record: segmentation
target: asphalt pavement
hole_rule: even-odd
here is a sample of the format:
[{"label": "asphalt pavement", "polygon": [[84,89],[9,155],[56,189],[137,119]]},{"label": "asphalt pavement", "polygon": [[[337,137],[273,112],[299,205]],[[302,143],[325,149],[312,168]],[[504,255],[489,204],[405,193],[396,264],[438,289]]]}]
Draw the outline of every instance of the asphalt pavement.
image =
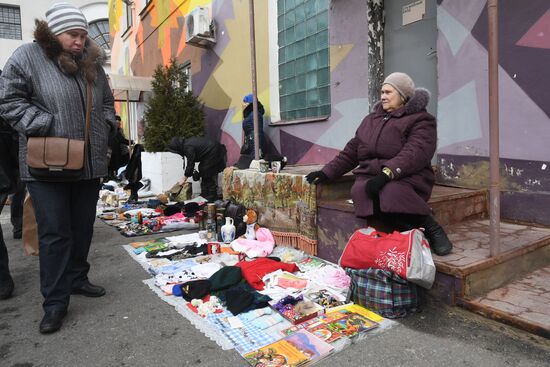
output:
[{"label": "asphalt pavement", "polygon": [[[107,295],[100,298],[72,297],[68,315],[61,330],[51,335],[41,335],[37,329],[42,316],[38,258],[24,256],[21,241],[12,239],[7,206],[0,217],[10,256],[11,271],[16,285],[14,297],[0,302],[0,367],[70,366],[248,366],[235,350],[224,351],[192,325],[171,306],[160,299],[142,281],[149,278],[148,273],[120,246],[133,241],[122,236],[114,229],[97,220],[93,242],[89,258],[91,265],[90,278],[92,282],[106,287]],[[439,366],[550,366],[550,341],[483,318],[458,308],[445,306],[428,300],[421,313],[402,320],[392,328],[357,342],[348,348],[317,363],[318,367],[339,366],[417,366],[422,367]]]}]

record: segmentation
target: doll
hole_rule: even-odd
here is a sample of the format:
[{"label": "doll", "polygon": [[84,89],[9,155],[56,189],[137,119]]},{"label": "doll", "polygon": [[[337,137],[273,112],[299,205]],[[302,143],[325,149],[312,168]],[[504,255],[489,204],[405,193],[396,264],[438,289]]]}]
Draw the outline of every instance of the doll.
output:
[{"label": "doll", "polygon": [[245,238],[251,240],[255,240],[256,238],[256,230],[261,227],[257,224],[257,212],[252,209],[247,209],[246,213],[243,217],[243,221],[247,224],[247,229],[245,234]]}]

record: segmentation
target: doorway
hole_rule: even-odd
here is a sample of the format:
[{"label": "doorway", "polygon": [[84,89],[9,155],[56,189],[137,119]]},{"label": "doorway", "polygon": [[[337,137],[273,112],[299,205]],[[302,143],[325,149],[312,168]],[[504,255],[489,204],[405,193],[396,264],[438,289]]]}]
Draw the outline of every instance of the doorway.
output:
[{"label": "doorway", "polygon": [[[385,20],[384,37],[384,76],[397,71],[407,73],[414,81],[416,86],[428,89],[432,95],[427,108],[428,112],[437,117],[437,99],[438,95],[437,78],[437,7],[436,0],[385,0],[384,5]],[[420,19],[407,24],[410,20]],[[424,14],[421,18],[422,9],[424,9]]]}]

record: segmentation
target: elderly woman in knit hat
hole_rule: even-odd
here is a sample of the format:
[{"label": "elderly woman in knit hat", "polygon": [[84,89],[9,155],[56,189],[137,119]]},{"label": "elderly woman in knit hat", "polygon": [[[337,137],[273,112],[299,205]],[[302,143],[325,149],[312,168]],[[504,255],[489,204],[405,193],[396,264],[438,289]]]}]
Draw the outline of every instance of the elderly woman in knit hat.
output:
[{"label": "elderly woman in knit hat", "polygon": [[[88,274],[90,267],[87,259],[92,238],[100,182],[100,178],[107,175],[108,160],[107,151],[109,134],[115,132],[115,115],[113,97],[103,68],[104,54],[95,42],[88,37],[88,23],[81,11],[73,5],[66,3],[56,3],[46,13],[46,21],[37,20],[34,35],[36,42],[25,44],[18,48],[7,62],[0,78],[0,116],[19,132],[20,168],[21,179],[26,182],[34,206],[38,229],[40,260],[40,287],[44,300],[43,305],[44,315],[39,327],[41,333],[56,332],[61,326],[68,309],[71,293],[90,297],[99,297],[105,295],[105,288],[89,283]],[[31,175],[26,164],[27,138],[39,136],[50,137],[61,137],[84,140],[86,127],[86,109],[87,85],[91,88],[92,104],[83,174],[76,180],[54,182]]]},{"label": "elderly woman in knit hat", "polygon": [[395,229],[404,230],[422,227],[433,251],[438,255],[448,255],[452,249],[452,244],[443,229],[433,218],[428,202],[435,181],[431,163],[436,147],[437,134],[435,118],[425,110],[430,98],[428,90],[415,87],[413,80],[405,73],[396,72],[386,76],[381,89],[381,100],[374,107],[373,112],[366,116],[358,128],[355,135],[338,155],[319,171],[312,172],[306,176],[308,182],[317,184],[329,180],[333,180],[352,170],[357,177],[351,191],[357,217],[368,217],[373,215]]}]

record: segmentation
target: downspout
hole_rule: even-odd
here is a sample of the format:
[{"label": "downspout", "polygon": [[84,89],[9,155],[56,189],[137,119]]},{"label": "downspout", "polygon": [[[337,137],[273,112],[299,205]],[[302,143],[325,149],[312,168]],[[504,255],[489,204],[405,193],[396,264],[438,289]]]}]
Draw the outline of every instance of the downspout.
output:
[{"label": "downspout", "polygon": [[489,125],[490,134],[489,138],[490,152],[490,209],[490,257],[497,257],[500,253],[500,182],[499,159],[499,91],[498,70],[499,66],[498,43],[498,0],[488,0],[488,48],[489,54],[488,63],[489,85]]},{"label": "downspout", "polygon": [[253,0],[249,0],[250,35],[251,61],[252,92],[253,96],[253,116],[254,138],[254,148],[255,160],[259,160],[259,140],[258,117],[257,90],[256,58],[255,41],[254,3]]}]

